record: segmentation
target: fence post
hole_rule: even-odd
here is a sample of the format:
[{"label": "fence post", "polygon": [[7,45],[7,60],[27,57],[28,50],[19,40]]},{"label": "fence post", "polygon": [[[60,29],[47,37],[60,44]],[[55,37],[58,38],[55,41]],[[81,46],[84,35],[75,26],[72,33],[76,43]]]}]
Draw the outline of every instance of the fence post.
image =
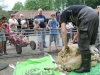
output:
[{"label": "fence post", "polygon": [[44,30],[41,30],[41,34],[40,34],[42,37],[42,51],[44,52],[43,42],[43,38],[44,34],[43,36]]}]

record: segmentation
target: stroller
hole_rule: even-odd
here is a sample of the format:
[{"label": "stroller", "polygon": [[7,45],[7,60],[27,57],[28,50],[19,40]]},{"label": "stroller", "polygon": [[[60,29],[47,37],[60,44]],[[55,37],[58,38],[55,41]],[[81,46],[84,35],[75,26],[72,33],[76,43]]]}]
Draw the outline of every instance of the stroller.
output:
[{"label": "stroller", "polygon": [[[21,54],[22,52],[22,47],[27,47],[29,44],[31,48],[33,50],[37,49],[36,48],[36,43],[33,41],[28,42],[25,36],[24,35],[25,31],[21,30],[23,31],[18,30],[16,31],[10,32],[9,35],[9,41],[10,45],[14,45],[16,49],[17,54]],[[10,28],[9,29],[10,31]]]}]

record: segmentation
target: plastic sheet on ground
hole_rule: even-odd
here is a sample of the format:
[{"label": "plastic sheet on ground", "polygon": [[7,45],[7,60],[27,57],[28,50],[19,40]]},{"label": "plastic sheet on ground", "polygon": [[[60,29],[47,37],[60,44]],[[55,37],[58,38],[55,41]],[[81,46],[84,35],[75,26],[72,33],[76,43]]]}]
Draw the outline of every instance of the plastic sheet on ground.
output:
[{"label": "plastic sheet on ground", "polygon": [[14,71],[13,75],[63,75],[63,74],[59,72],[54,70],[51,70],[47,71],[49,70],[44,70],[45,67],[54,67],[58,66],[51,61],[53,60],[51,56],[45,56],[45,57],[38,59],[39,58],[35,59],[30,59],[24,62],[21,62],[17,63],[17,64]]},{"label": "plastic sheet on ground", "polygon": [[[54,70],[44,70],[44,68],[50,68],[58,66],[52,62],[53,60],[52,56],[48,55],[50,56],[45,56],[45,57],[38,59],[40,58],[34,59],[30,59],[24,62],[21,62],[17,63],[17,64],[14,71],[13,75],[65,75],[67,74],[64,74],[58,71]],[[91,72],[85,73],[77,73],[73,72],[73,71],[68,73],[67,75],[96,75],[100,75],[100,64],[99,62],[96,66],[91,68]]]}]

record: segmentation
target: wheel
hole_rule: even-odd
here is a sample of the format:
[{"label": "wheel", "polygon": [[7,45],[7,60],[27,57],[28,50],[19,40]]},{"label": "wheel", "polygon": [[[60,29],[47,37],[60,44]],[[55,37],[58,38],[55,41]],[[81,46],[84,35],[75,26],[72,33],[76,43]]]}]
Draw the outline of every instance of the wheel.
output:
[{"label": "wheel", "polygon": [[32,49],[33,50],[37,49],[36,48],[36,43],[33,41],[30,42],[30,46]]},{"label": "wheel", "polygon": [[22,53],[22,49],[21,45],[17,44],[16,46],[16,50],[17,54],[21,54]]}]

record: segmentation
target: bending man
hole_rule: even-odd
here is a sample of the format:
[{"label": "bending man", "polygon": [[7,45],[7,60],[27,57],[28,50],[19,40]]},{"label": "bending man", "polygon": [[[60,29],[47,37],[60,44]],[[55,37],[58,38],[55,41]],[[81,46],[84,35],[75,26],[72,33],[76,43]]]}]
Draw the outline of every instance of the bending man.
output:
[{"label": "bending man", "polygon": [[62,37],[64,44],[65,49],[68,48],[66,40],[67,36],[66,38],[66,26],[67,22],[72,22],[76,27],[77,25],[78,33],[78,44],[81,56],[82,62],[81,66],[77,69],[73,70],[76,72],[81,73],[86,72],[90,72],[90,68],[91,54],[89,49],[89,45],[95,44],[96,39],[98,30],[99,22],[99,20],[97,12],[95,10],[88,6],[82,5],[73,5],[71,6],[70,6],[62,12],[61,16],[60,20],[61,18],[61,29]]}]

